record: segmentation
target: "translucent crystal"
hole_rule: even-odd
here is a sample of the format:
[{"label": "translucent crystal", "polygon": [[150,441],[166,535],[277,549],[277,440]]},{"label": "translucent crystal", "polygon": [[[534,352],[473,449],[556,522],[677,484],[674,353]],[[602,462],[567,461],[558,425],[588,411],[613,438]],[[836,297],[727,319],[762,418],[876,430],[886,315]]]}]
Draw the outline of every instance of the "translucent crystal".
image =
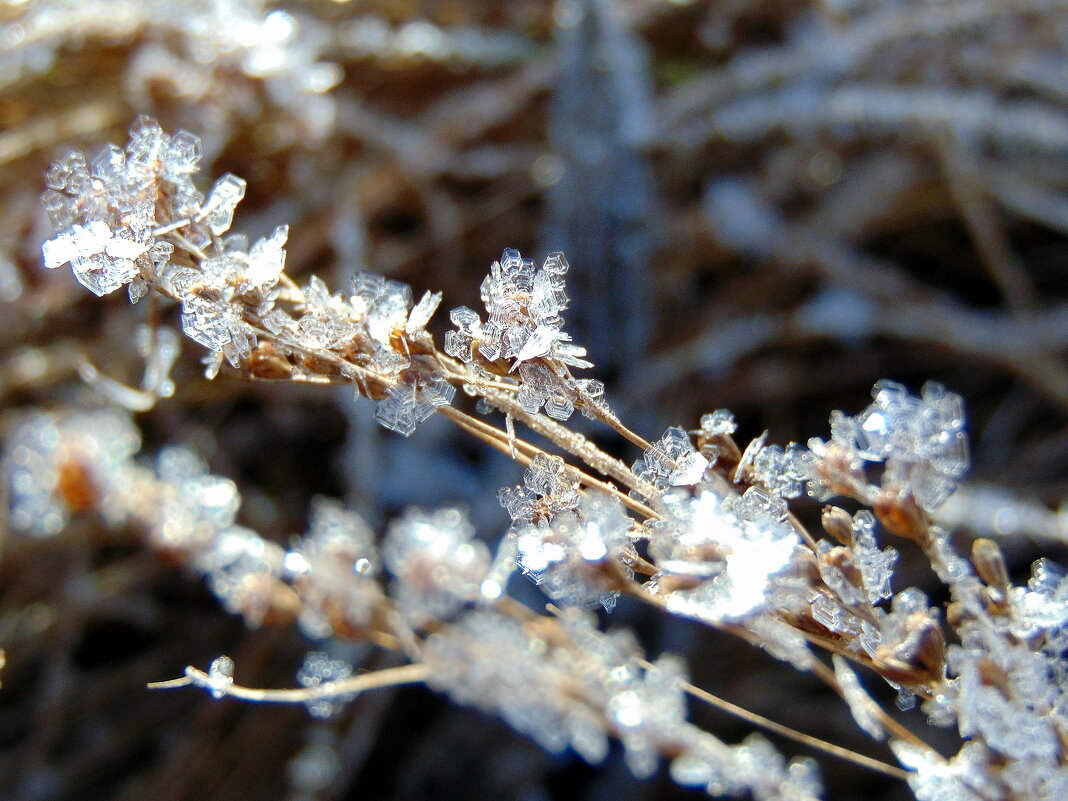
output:
[{"label": "translucent crystal", "polygon": [[196,172],[200,160],[203,154],[202,144],[200,138],[186,131],[178,131],[171,139],[162,160],[163,176],[172,181]]},{"label": "translucent crystal", "polygon": [[91,167],[93,176],[108,184],[120,184],[125,180],[126,162],[126,155],[124,150],[113,144],[106,144],[92,161]]},{"label": "translucent crystal", "polygon": [[877,524],[874,516],[869,510],[861,510],[854,516],[853,529],[854,533],[853,554],[854,563],[863,576],[866,591],[870,602],[875,603],[892,595],[891,580],[899,553],[891,546],[880,551],[874,534]]},{"label": "translucent crystal", "polygon": [[382,344],[388,344],[394,331],[405,327],[411,306],[412,298],[410,287],[400,282],[388,280],[382,276],[367,272],[360,272],[353,279],[354,296],[360,299],[364,305],[367,329],[373,338]]},{"label": "translucent crystal", "polygon": [[45,242],[42,247],[45,268],[54,269],[69,262],[79,283],[99,296],[111,293],[126,284],[139,273],[135,260],[148,251],[148,245],[116,236],[104,222],[95,219],[84,226],[75,224],[58,236]]},{"label": "translucent crystal", "polygon": [[433,293],[427,291],[412,310],[405,325],[406,334],[412,335],[423,331],[440,304],[443,296],[441,292]]},{"label": "translucent crystal", "polygon": [[70,150],[47,170],[45,177],[48,188],[58,191],[65,191],[71,195],[76,196],[87,190],[90,176],[84,153],[78,150]]},{"label": "translucent crystal", "polygon": [[206,220],[213,234],[219,236],[226,232],[232,224],[234,213],[237,205],[244,197],[246,189],[246,181],[230,173],[226,173],[216,181],[205,204]]},{"label": "translucent crystal", "polygon": [[735,432],[737,426],[734,419],[733,413],[725,409],[719,409],[711,413],[703,415],[700,420],[701,434],[708,438],[723,437],[731,435]]},{"label": "translucent crystal", "polygon": [[661,438],[652,444],[643,457],[634,463],[632,470],[638,477],[660,488],[665,488],[670,485],[684,485],[697,483],[703,475],[708,460],[696,452],[686,431],[679,427],[670,427]]},{"label": "translucent crystal", "polygon": [[288,237],[289,226],[278,226],[269,237],[258,240],[248,253],[246,277],[250,284],[262,290],[275,286],[285,266],[286,252],[284,248]]},{"label": "translucent crystal", "polygon": [[516,563],[525,575],[544,589],[552,599],[563,604],[587,606],[600,604],[610,611],[618,594],[613,588],[602,586],[599,571],[590,569],[590,565],[607,558],[616,558],[627,543],[632,521],[625,515],[619,502],[603,494],[590,492],[579,501],[575,511],[566,511],[573,488],[557,490],[543,485],[541,489],[554,489],[555,493],[543,496],[541,505],[555,509],[553,517],[539,525],[528,525],[516,530]]},{"label": "translucent crystal", "polygon": [[384,426],[405,436],[410,436],[419,424],[433,414],[436,409],[449,404],[455,394],[455,388],[439,375],[433,374],[423,377],[417,377],[409,373],[396,383],[387,388],[387,396],[376,405],[375,419]]}]

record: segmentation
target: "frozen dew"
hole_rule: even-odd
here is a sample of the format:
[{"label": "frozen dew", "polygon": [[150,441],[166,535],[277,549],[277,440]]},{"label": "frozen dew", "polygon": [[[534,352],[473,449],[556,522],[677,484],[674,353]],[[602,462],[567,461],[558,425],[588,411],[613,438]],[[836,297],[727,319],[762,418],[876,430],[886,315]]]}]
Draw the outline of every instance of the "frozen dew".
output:
[{"label": "frozen dew", "polygon": [[218,699],[224,697],[234,683],[234,676],[235,664],[231,657],[221,656],[213,660],[208,669],[206,687],[214,698]]},{"label": "frozen dew", "polygon": [[595,386],[580,385],[578,381],[546,367],[544,362],[549,361],[572,367],[589,367],[584,349],[570,343],[571,336],[563,331],[562,313],[569,304],[563,277],[569,267],[562,253],[550,253],[539,269],[533,260],[524,258],[515,249],[505,249],[500,260],[493,263],[481,287],[481,294],[488,316],[484,324],[477,313],[465,307],[455,308],[449,317],[457,328],[446,333],[444,344],[446,353],[466,363],[476,359],[492,362],[502,359],[512,360],[508,372],[518,372],[521,384],[519,400],[526,412],[533,414],[544,408],[547,415],[561,421],[568,420],[576,408],[599,402],[600,394]]},{"label": "frozen dew", "polygon": [[969,459],[962,398],[932,382],[924,386],[919,397],[911,395],[903,385],[885,380],[877,383],[872,391],[873,403],[854,418],[839,412],[831,415],[831,441],[844,454],[856,459],[884,465],[882,485],[911,494],[919,505],[928,511],[938,508],[954,490],[960,478],[967,470]]},{"label": "frozen dew", "polygon": [[[592,606],[600,603],[608,612],[615,606],[618,591],[606,585],[596,564],[606,559],[616,559],[627,544],[632,523],[617,500],[601,493],[589,491],[578,502],[574,511],[557,511],[551,518],[536,525],[524,525],[514,531],[516,547],[516,564],[523,573],[546,592],[553,600],[568,606]],[[551,491],[543,500],[541,507],[553,503]],[[627,570],[621,564],[619,570]]]},{"label": "frozen dew", "polygon": [[390,280],[374,273],[360,272],[353,279],[353,293],[363,304],[367,329],[372,338],[385,345],[389,344],[394,331],[404,331],[412,304],[412,296],[410,288],[407,284]]},{"label": "frozen dew", "polygon": [[124,495],[135,483],[130,471],[130,457],[140,448],[140,435],[127,414],[112,410],[81,410],[64,413],[36,413],[15,424],[6,438],[4,458],[0,462],[0,477],[6,489],[7,515],[13,529],[41,538],[56,535],[67,523],[71,513],[98,507],[111,522],[121,522],[128,510]]},{"label": "frozen dew", "polygon": [[443,296],[441,292],[433,293],[427,291],[411,311],[405,326],[405,333],[412,336],[425,332],[426,326],[439,306]]},{"label": "frozen dew", "polygon": [[746,619],[766,608],[773,600],[778,575],[792,565],[801,545],[796,530],[767,506],[768,496],[744,503],[719,497],[715,492],[705,489],[692,496],[680,494],[668,505],[657,535],[650,541],[650,552],[665,574],[688,577],[688,587],[665,592],[665,603],[673,612],[716,623]]},{"label": "frozen dew", "polygon": [[880,550],[875,537],[877,523],[874,515],[869,510],[861,510],[854,515],[853,524],[853,560],[863,578],[867,599],[873,604],[892,595],[891,581],[898,556],[896,549],[890,546]]}]

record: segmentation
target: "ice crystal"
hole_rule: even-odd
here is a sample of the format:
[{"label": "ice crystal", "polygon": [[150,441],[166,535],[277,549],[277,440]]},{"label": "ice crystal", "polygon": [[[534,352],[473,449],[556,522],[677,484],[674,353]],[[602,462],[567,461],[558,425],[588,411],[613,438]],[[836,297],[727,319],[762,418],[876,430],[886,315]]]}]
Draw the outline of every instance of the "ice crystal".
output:
[{"label": "ice crystal", "polygon": [[382,555],[386,565],[396,580],[392,593],[399,606],[417,625],[432,619],[446,617],[454,613],[466,602],[476,600],[489,568],[490,558],[488,548],[474,537],[474,532],[463,513],[456,509],[443,509],[431,514],[412,510],[391,524],[382,547]]},{"label": "ice crystal", "polygon": [[130,282],[138,273],[136,259],[148,251],[150,245],[116,235],[104,221],[93,220],[84,226],[75,224],[58,236],[44,243],[42,249],[45,266],[51,270],[70,262],[76,278],[81,284],[98,296],[109,294]]},{"label": "ice crystal", "polygon": [[6,438],[4,459],[0,465],[0,475],[8,489],[8,517],[13,529],[39,537],[53,536],[66,525],[72,512],[100,504],[116,522],[125,515],[118,501],[124,489],[134,483],[127,470],[129,457],[140,447],[140,435],[128,416],[117,411],[101,410],[60,414],[38,413],[21,420]]},{"label": "ice crystal", "polygon": [[962,398],[934,383],[925,384],[920,397],[910,395],[904,385],[885,380],[877,383],[872,392],[874,403],[854,418],[839,412],[831,415],[831,442],[813,439],[808,446],[817,459],[799,455],[795,462],[810,481],[809,492],[817,497],[827,497],[826,479],[819,473],[819,461],[832,446],[837,449],[839,461],[845,458],[855,469],[863,462],[884,464],[881,484],[900,493],[909,493],[923,509],[932,510],[940,506],[956,487],[957,482],[967,469],[969,460]]},{"label": "ice crystal", "polygon": [[576,508],[579,501],[579,494],[577,490],[577,476],[568,468],[561,457],[538,453],[524,474],[524,486],[501,488],[497,498],[515,523],[534,523],[536,518],[549,517]]},{"label": "ice crystal", "polygon": [[767,510],[745,506],[740,508],[708,489],[701,489],[694,497],[668,496],[667,512],[650,544],[650,551],[665,575],[685,576],[697,585],[690,589],[677,589],[667,593],[665,599],[668,608],[681,614],[717,623],[746,618],[764,609],[772,597],[777,575],[791,565],[800,547],[799,537],[791,525]]},{"label": "ice crystal", "polygon": [[617,559],[622,549],[629,541],[628,535],[632,522],[623,511],[621,504],[609,496],[591,491],[583,496],[576,511],[558,513],[550,520],[537,525],[526,525],[514,531],[518,567],[554,600],[567,605],[594,605],[600,603],[607,610],[614,608],[618,591],[605,585],[596,564],[606,559]]},{"label": "ice crystal", "polygon": [[709,463],[705,457],[696,451],[686,431],[679,427],[669,427],[661,438],[652,444],[642,457],[633,464],[632,470],[640,479],[662,489],[672,486],[694,485],[700,482]]},{"label": "ice crystal", "polygon": [[386,392],[386,397],[377,404],[374,418],[384,426],[405,436],[410,436],[419,424],[428,418],[439,408],[450,404],[455,394],[455,388],[439,375],[430,374],[425,376],[407,372],[398,382],[389,386]]},{"label": "ice crystal", "polygon": [[583,348],[570,344],[570,335],[563,331],[562,313],[570,303],[563,284],[568,265],[562,253],[550,253],[539,269],[531,259],[525,259],[515,249],[506,249],[499,261],[494,262],[481,287],[481,296],[489,318],[483,323],[477,313],[466,307],[455,308],[449,317],[458,328],[446,334],[444,345],[445,352],[463,362],[510,360],[509,372],[518,372],[521,383],[519,399],[527,413],[537,413],[544,405],[546,414],[558,420],[567,420],[579,405],[597,402],[603,388],[598,384],[585,385],[546,365],[547,361],[574,367],[590,367]]}]

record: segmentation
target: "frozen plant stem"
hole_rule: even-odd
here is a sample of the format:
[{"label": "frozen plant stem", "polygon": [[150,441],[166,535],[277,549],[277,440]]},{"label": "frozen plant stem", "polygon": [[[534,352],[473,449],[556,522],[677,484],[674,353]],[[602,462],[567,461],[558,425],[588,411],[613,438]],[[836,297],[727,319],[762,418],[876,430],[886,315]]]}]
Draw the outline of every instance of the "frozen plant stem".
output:
[{"label": "frozen plant stem", "polygon": [[425,682],[428,674],[427,666],[419,664],[410,664],[385,669],[311,687],[296,689],[257,689],[234,684],[220,684],[207,673],[192,666],[187,666],[183,677],[171,680],[148,683],[148,689],[174,689],[184,687],[197,687],[219,695],[252,702],[291,704],[305,704],[312,700],[348,696],[369,690]]},{"label": "frozen plant stem", "polygon": [[[1016,790],[1023,775],[1036,787],[1068,786],[1063,653],[1068,578],[1048,562],[1036,563],[1028,587],[1012,587],[998,547],[982,544],[969,564],[930,517],[952,492],[969,464],[962,398],[933,383],[916,395],[890,380],[876,383],[870,405],[856,416],[833,412],[829,437],[781,447],[759,437],[740,450],[730,411],[707,413],[693,432],[673,426],[651,442],[628,429],[607,406],[601,382],[572,374],[592,366],[564,328],[566,258],[553,252],[540,265],[507,248],[480,288],[486,316],[460,306],[440,348],[426,328],[442,297],[429,291],[415,304],[408,286],[369,273],[355,276],[350,294],[333,292],[314,275],[302,287],[285,274],[287,227],[253,243],[228,231],[245,182],[225,174],[205,197],[192,181],[200,158],[199,140],[183,132],[170,137],[152,120],[140,119],[125,150],[110,146],[91,163],[74,151],[50,169],[44,202],[59,233],[43,247],[46,268],[70,264],[77,280],[98,296],[126,288],[133,303],[151,291],[180,305],[183,332],[209,350],[206,373],[213,378],[225,362],[248,379],[343,384],[376,403],[375,419],[405,437],[435,411],[527,468],[521,483],[497,494],[513,522],[492,553],[458,509],[408,510],[379,539],[358,516],[329,501],[317,502],[306,534],[284,548],[236,524],[239,497],[232,481],[207,474],[195,456],[174,448],[160,454],[155,470],[133,463],[139,437],[127,417],[40,415],[16,430],[7,447],[14,526],[45,537],[60,531],[73,510],[97,509],[111,522],[137,522],[156,547],[193,566],[227,607],[253,624],[290,617],[312,638],[341,637],[402,652],[413,664],[352,678],[349,666],[322,653],[311,653],[298,677],[304,690],[259,690],[235,685],[229,658],[153,688],[193,686],[244,700],[301,703],[322,716],[364,689],[422,682],[459,702],[495,713],[551,751],[571,748],[592,764],[605,759],[609,736],[618,739],[635,776],[649,776],[666,757],[676,782],[720,795],[747,792],[759,801],[807,801],[819,793],[811,764],[785,761],[762,739],[729,746],[686,720],[686,693],[785,736],[910,783],[920,800],[1046,799]],[[816,677],[841,696],[862,729],[878,739],[887,737],[904,770],[848,752],[718,700],[690,684],[676,656],[646,662],[630,633],[601,631],[585,606],[611,610],[621,595],[731,634]],[[844,659],[865,666],[897,689],[902,708],[923,699],[925,713],[961,732],[961,752],[947,761],[872,701]],[[918,589],[893,587],[897,550],[884,544],[887,531],[919,546],[950,591],[952,606],[940,611]],[[576,411],[610,427],[643,452],[630,468],[566,424]],[[792,515],[790,502],[804,494],[825,502],[844,495],[860,503],[859,512],[825,506],[822,536]],[[506,594],[516,571],[538,584],[553,603],[549,617],[527,610]],[[503,429],[453,406],[457,390],[505,416]],[[550,454],[515,434],[516,422],[547,439],[571,459]],[[835,655],[831,671],[810,646]],[[119,387],[93,378],[121,402]],[[156,367],[152,383],[173,388]]]}]

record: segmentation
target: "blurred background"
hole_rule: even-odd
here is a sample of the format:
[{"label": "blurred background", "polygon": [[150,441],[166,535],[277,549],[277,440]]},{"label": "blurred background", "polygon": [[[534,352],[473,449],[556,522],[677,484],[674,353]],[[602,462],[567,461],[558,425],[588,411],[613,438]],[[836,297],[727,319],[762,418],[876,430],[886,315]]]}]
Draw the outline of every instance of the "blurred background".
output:
[{"label": "blurred background", "polygon": [[[566,330],[587,350],[619,416],[649,439],[722,406],[735,411],[742,441],[769,430],[773,443],[826,435],[830,410],[860,411],[876,379],[941,382],[966,398],[974,465],[969,482],[941,512],[965,545],[972,534],[1001,537],[1012,567],[1023,572],[1040,553],[1064,559],[1068,422],[1068,0],[311,0],[281,4],[247,0],[3,0],[0,12],[0,435],[33,410],[102,405],[104,399],[78,376],[86,361],[113,379],[137,385],[144,365],[131,342],[149,307],[87,294],[66,271],[40,268],[40,243],[52,235],[39,201],[46,167],[74,144],[92,156],[143,112],[204,139],[203,187],[227,170],[249,181],[234,229],[256,237],[289,223],[288,272],[301,283],[314,273],[338,290],[361,268],[446,295],[443,307],[479,306],[479,283],[505,246],[537,259],[563,249],[571,264]],[[312,646],[366,668],[377,658],[346,642],[310,643],[289,625],[247,630],[193,577],[144,548],[137,534],[82,515],[55,539],[29,540],[0,527],[0,646],[8,654],[0,691],[0,798],[188,800],[697,798],[666,780],[633,781],[617,755],[593,769],[572,755],[549,756],[496,721],[416,689],[368,693],[328,722],[295,710],[215,702],[191,691],[148,693],[143,685],[229,653],[244,685],[287,687]],[[508,527],[495,491],[520,480],[521,469],[457,434],[437,415],[407,441],[373,423],[373,407],[345,390],[249,382],[230,372],[206,382],[197,345],[187,342],[173,372],[177,391],[137,418],[147,455],[166,444],[186,443],[242,488],[242,523],[282,543],[304,528],[311,496],[342,497],[376,526],[410,505],[463,504],[490,543]],[[848,747],[888,759],[814,683],[728,638],[622,604],[606,624],[636,628],[649,651],[685,654],[696,683],[756,711]],[[828,798],[907,798],[904,787],[823,759]],[[703,709],[694,717],[731,742],[749,729]],[[934,588],[918,554],[902,548],[903,581]],[[640,455],[593,428],[588,432],[629,462]],[[449,326],[444,312],[430,327],[439,335]]]}]

